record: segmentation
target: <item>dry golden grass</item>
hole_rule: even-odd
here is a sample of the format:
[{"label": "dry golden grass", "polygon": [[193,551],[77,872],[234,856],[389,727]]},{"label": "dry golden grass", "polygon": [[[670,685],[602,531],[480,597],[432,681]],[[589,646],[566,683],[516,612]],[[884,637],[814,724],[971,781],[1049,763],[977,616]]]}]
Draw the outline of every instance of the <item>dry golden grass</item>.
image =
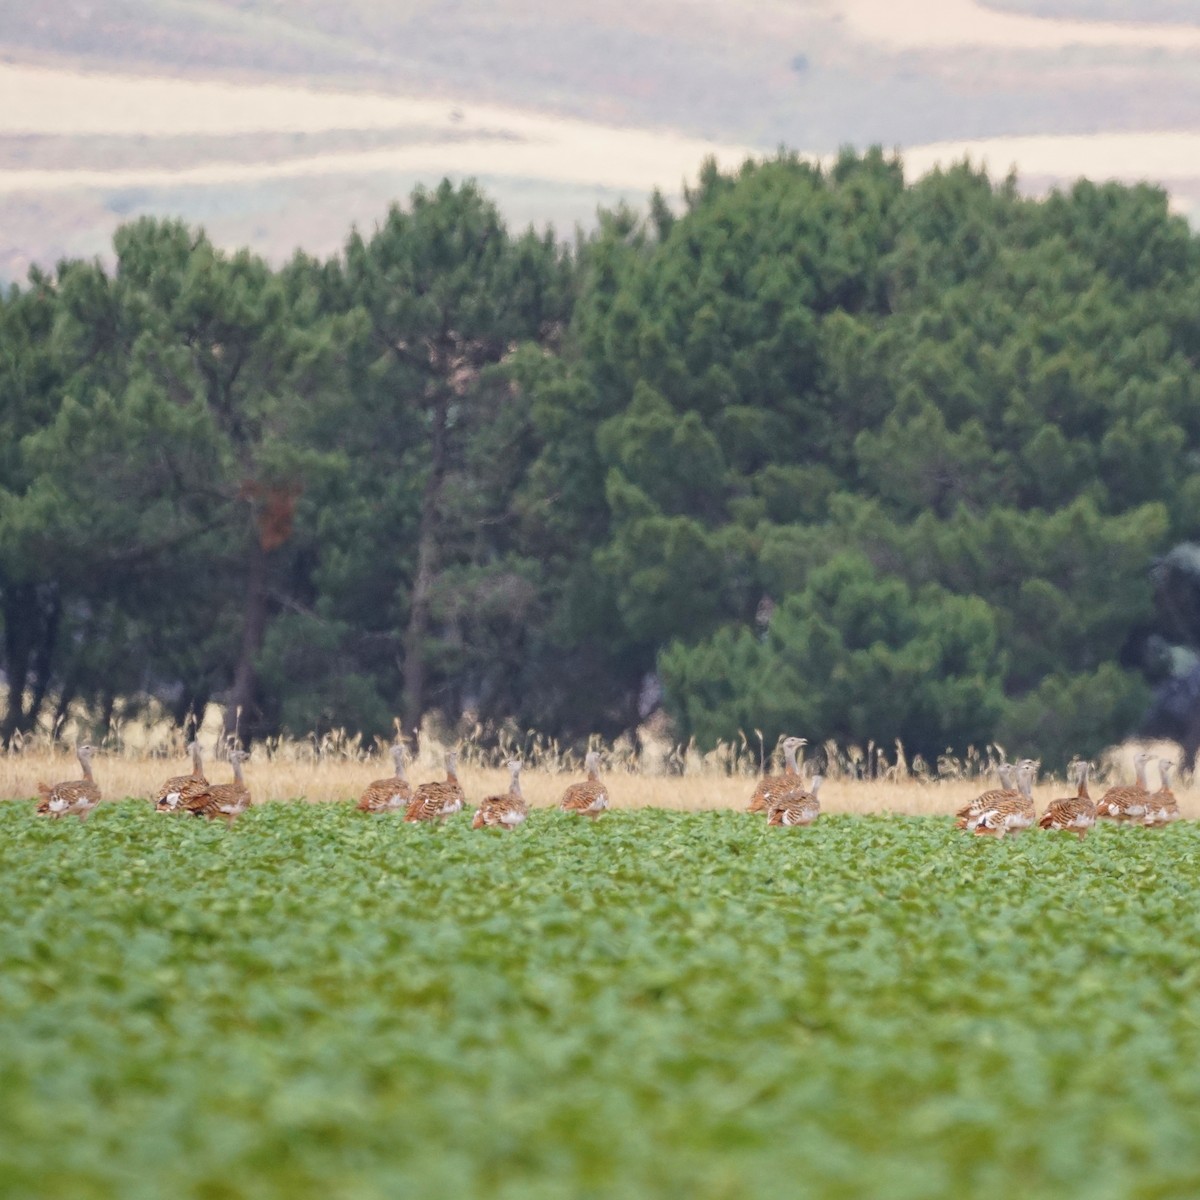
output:
[{"label": "dry golden grass", "polygon": [[[909,765],[900,746],[887,758],[876,748],[839,747],[831,743],[815,748],[827,776],[820,795],[825,813],[950,814],[995,782],[984,759],[942,760],[936,780],[918,759]],[[613,809],[651,807],[688,811],[744,808],[756,783],[758,750],[744,740],[701,756],[693,748],[648,744],[638,757],[627,744],[601,748]],[[255,802],[347,802],[356,800],[368,782],[392,774],[384,743],[368,746],[359,739],[331,734],[321,739],[272,741],[256,747],[244,771]],[[530,737],[523,745],[493,734],[485,742],[468,739],[459,742],[460,776],[470,804],[508,788],[504,760],[516,752],[527,763],[521,778],[525,795],[533,807],[552,807],[570,782],[583,777],[578,756],[560,751],[555,743]],[[146,731],[120,731],[96,754],[95,775],[107,798],[150,797],[167,777],[190,770],[181,734],[159,728],[153,737]],[[71,738],[28,740],[0,758],[0,797],[16,800],[33,798],[39,780],[50,783],[79,776]],[[1139,745],[1130,743],[1102,755],[1093,794],[1098,796],[1109,782],[1132,779],[1131,757]],[[422,752],[409,766],[412,783],[441,778],[444,747],[428,729],[421,738]],[[215,717],[202,728],[201,741],[211,749],[206,759],[207,776],[217,783],[231,778],[228,764],[214,760],[212,749],[221,743]],[[1189,774],[1176,788],[1184,816],[1200,817],[1200,794]],[[1071,791],[1061,778],[1040,780],[1034,791],[1039,808]],[[1155,756],[1179,760],[1178,748],[1169,742],[1149,745]],[[858,779],[854,770],[872,762],[877,778]],[[1151,770],[1151,787],[1157,783],[1157,771]]]}]

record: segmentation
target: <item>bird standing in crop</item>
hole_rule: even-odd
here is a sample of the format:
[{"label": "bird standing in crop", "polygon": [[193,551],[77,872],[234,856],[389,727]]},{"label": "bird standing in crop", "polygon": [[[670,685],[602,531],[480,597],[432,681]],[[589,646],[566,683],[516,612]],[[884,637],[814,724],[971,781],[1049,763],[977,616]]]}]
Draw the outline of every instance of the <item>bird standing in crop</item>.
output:
[{"label": "bird standing in crop", "polygon": [[190,775],[169,778],[160,788],[154,797],[155,806],[158,811],[173,812],[178,810],[185,800],[192,800],[208,790],[209,784],[204,774],[201,747],[198,740],[194,740],[186,747],[192,757],[193,770]]},{"label": "bird standing in crop", "polygon": [[229,825],[251,805],[251,795],[243,777],[242,764],[250,755],[242,749],[234,749],[228,754],[234,777],[233,781],[227,784],[209,785],[206,791],[183,802],[181,808],[191,815],[223,820]]},{"label": "bird standing in crop", "polygon": [[770,801],[767,810],[767,824],[771,826],[807,826],[815,822],[820,814],[820,805],[818,793],[824,778],[820,775],[815,775],[806,790],[802,786]]},{"label": "bird standing in crop", "polygon": [[1048,830],[1061,830],[1075,832],[1081,842],[1096,822],[1096,807],[1089,794],[1087,786],[1090,764],[1086,761],[1077,761],[1072,767],[1077,783],[1076,796],[1053,800],[1038,822],[1040,828]]},{"label": "bird standing in crop", "polygon": [[1146,802],[1150,794],[1146,780],[1146,768],[1152,756],[1148,751],[1140,751],[1134,757],[1135,781],[1134,785],[1120,785],[1109,788],[1096,804],[1097,816],[1123,823],[1143,820],[1146,813]]},{"label": "bird standing in crop", "polygon": [[377,813],[395,811],[406,808],[412,799],[413,791],[407,779],[405,766],[406,750],[402,744],[398,743],[391,747],[390,751],[394,764],[394,774],[391,778],[376,780],[368,785],[357,804],[358,812]]},{"label": "bird standing in crop", "polygon": [[76,751],[83,773],[83,779],[62,782],[51,785],[39,782],[37,788],[41,799],[36,810],[37,814],[57,818],[74,813],[84,822],[101,800],[102,793],[94,778],[92,768],[93,747],[88,742],[78,746]]},{"label": "bird standing in crop", "polygon": [[957,812],[955,824],[957,829],[969,832],[973,832],[981,816],[1001,801],[1019,798],[1019,792],[1015,785],[1012,765],[1006,762],[1000,762],[996,768],[1001,787],[987,790]]},{"label": "bird standing in crop", "polygon": [[797,764],[797,751],[808,744],[805,738],[792,736],[785,739],[782,744],[785,760],[784,771],[777,775],[764,774],[759,780],[746,811],[750,813],[767,812],[772,802],[783,798],[793,792],[806,793],[804,782]]},{"label": "bird standing in crop", "polygon": [[528,808],[521,791],[520,781],[521,761],[515,758],[508,761],[507,765],[510,772],[510,785],[507,794],[488,796],[480,803],[472,822],[472,828],[477,829],[488,827],[512,830],[525,821],[528,815]]},{"label": "bird standing in crop", "polygon": [[991,836],[1001,838],[1010,833],[1018,833],[1032,826],[1037,818],[1032,793],[1032,780],[1036,765],[1033,760],[1023,758],[1016,768],[1017,797],[1001,799],[982,813],[973,831],[976,836]]},{"label": "bird standing in crop", "polygon": [[595,751],[589,751],[585,759],[585,768],[589,774],[586,780],[568,786],[560,799],[558,807],[561,811],[573,813],[595,819],[599,817],[609,806],[609,797],[607,786],[599,779],[599,754]]},{"label": "bird standing in crop", "polygon": [[451,750],[445,756],[446,779],[442,781],[432,781],[420,784],[415,791],[405,813],[405,821],[409,823],[424,821],[441,821],[463,809],[465,802],[465,794],[457,779],[457,754]]}]

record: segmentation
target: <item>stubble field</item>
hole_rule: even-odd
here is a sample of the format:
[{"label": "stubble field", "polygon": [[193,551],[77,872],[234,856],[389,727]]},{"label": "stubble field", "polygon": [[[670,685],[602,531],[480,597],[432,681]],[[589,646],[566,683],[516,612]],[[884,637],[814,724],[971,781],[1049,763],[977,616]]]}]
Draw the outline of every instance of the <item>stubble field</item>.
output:
[{"label": "stubble field", "polygon": [[963,838],[945,818],[830,813],[808,830],[776,830],[738,811],[616,810],[595,824],[540,809],[514,835],[471,830],[465,813],[436,828],[357,814],[349,804],[262,804],[231,828],[155,814],[143,800],[104,804],[88,823],[38,820],[21,800],[0,808],[0,1195],[23,1198],[172,1197],[832,1197],[1188,1196],[1200,1193],[1200,866],[1200,833],[1190,820],[1163,830],[1104,827],[1084,841],[1035,831],[1001,842]]}]

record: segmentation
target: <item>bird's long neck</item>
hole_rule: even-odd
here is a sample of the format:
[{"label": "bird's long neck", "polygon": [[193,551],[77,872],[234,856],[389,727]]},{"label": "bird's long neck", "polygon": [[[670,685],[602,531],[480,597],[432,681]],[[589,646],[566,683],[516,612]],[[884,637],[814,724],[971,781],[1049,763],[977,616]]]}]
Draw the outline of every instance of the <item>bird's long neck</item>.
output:
[{"label": "bird's long neck", "polygon": [[235,782],[239,785],[244,786],[244,782],[242,768],[242,761],[240,757],[234,757],[232,760],[232,766]]},{"label": "bird's long neck", "polygon": [[403,753],[397,752],[393,752],[393,756],[395,772],[395,777],[406,782],[406,768]]},{"label": "bird's long neck", "polygon": [[192,774],[195,779],[203,779],[203,769],[201,751],[199,745],[197,744],[193,746],[192,753],[193,767]]},{"label": "bird's long neck", "polygon": [[784,747],[785,763],[785,772],[789,774],[797,774],[798,772],[795,747],[789,745]]},{"label": "bird's long neck", "polygon": [[94,782],[91,763],[91,754],[82,753],[78,755],[84,777],[88,782]]},{"label": "bird's long neck", "polygon": [[1090,799],[1087,785],[1090,768],[1089,763],[1083,762],[1078,766],[1078,777],[1077,798],[1084,799]]},{"label": "bird's long neck", "polygon": [[1136,785],[1140,790],[1147,791],[1148,787],[1146,775],[1147,765],[1145,761],[1139,761],[1136,765],[1135,769],[1136,779]]},{"label": "bird's long neck", "polygon": [[510,768],[511,776],[509,793],[521,799],[522,795],[520,781],[520,767],[515,768]]}]

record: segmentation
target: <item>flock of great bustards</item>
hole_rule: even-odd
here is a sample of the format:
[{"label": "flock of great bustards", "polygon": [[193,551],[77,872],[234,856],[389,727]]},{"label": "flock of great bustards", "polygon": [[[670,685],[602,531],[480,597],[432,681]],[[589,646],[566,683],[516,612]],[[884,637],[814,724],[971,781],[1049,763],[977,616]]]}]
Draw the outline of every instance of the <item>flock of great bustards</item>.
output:
[{"label": "flock of great bustards", "polygon": [[[1002,787],[986,791],[956,813],[956,828],[980,836],[1002,837],[1037,825],[1044,829],[1075,832],[1081,840],[1100,818],[1160,828],[1180,818],[1179,806],[1170,787],[1171,760],[1160,759],[1161,787],[1151,793],[1145,775],[1152,755],[1142,750],[1134,759],[1136,782],[1131,785],[1110,787],[1099,800],[1092,801],[1087,787],[1090,764],[1082,760],[1071,765],[1077,794],[1052,801],[1039,820],[1031,793],[1037,764],[1030,758],[997,767]],[[406,749],[400,743],[392,747],[395,775],[368,784],[356,807],[364,813],[403,812],[405,822],[441,821],[461,811],[467,801],[456,774],[457,756],[453,751],[445,755],[446,778],[412,787],[405,776]],[[205,777],[199,742],[190,743],[193,773],[168,779],[152,798],[158,811],[183,813],[232,823],[251,804],[251,797],[241,769],[249,754],[238,748],[229,753],[233,782],[213,785]],[[747,811],[766,814],[768,826],[809,826],[820,817],[820,774],[807,780],[797,765],[797,751],[808,743],[803,738],[788,737],[782,743],[786,763],[782,774],[762,776],[754,791]],[[39,782],[38,814],[55,817],[73,814],[84,820],[102,800],[92,769],[93,747],[84,743],[77,751],[85,778],[49,785]],[[485,797],[474,813],[472,828],[513,829],[525,821],[529,811],[520,786],[521,760],[509,759],[510,785],[507,793]],[[593,750],[585,758],[586,780],[569,785],[559,800],[559,810],[595,819],[609,807],[608,787],[599,779],[599,755]]]}]

